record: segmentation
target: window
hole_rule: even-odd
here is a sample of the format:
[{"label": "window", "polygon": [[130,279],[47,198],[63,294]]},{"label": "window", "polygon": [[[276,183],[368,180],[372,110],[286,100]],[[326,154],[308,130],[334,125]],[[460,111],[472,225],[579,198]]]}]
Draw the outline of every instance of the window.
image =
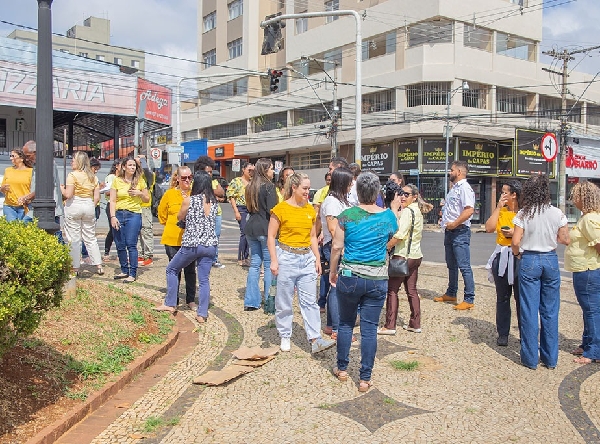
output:
[{"label": "window", "polygon": [[232,20],[242,15],[243,13],[243,1],[241,0],[234,0],[234,1],[228,4],[228,8],[229,20]]},{"label": "window", "polygon": [[7,123],[6,119],[0,119],[0,148],[7,148]]},{"label": "window", "polygon": [[395,109],[395,89],[391,89],[364,95],[362,99],[362,109],[364,114],[369,114],[369,113],[386,111]]},{"label": "window", "polygon": [[462,94],[462,106],[466,107],[482,109],[488,109],[487,107],[489,91],[489,87],[481,84],[477,84],[473,82],[469,82],[470,89],[463,89]]},{"label": "window", "polygon": [[203,54],[203,61],[205,65],[206,68],[212,66],[216,64],[216,49],[213,49]]},{"label": "window", "polygon": [[492,48],[492,31],[490,30],[478,27],[468,24],[464,24],[463,42],[464,46],[474,48],[491,52]]},{"label": "window", "polygon": [[122,58],[116,57],[114,59],[114,64],[121,65],[123,64],[123,62]]},{"label": "window", "polygon": [[253,132],[256,133],[265,131],[269,131],[277,129],[286,128],[287,126],[287,112],[279,112],[279,113],[264,115],[257,116],[250,119],[253,125]]},{"label": "window", "polygon": [[88,58],[88,53],[86,52],[79,52],[79,56],[83,57]]},{"label": "window", "polygon": [[308,18],[306,17],[304,18],[299,18],[295,19],[295,33],[297,34],[301,34],[307,31],[308,29]]},{"label": "window", "polygon": [[395,52],[396,46],[396,33],[395,31],[388,33],[373,37],[371,40],[364,40],[362,43],[362,59],[365,60],[381,56],[387,54]]},{"label": "window", "polygon": [[511,4],[512,3],[518,5],[522,7],[527,7],[528,5],[528,0],[509,0]]},{"label": "window", "polygon": [[239,96],[243,96],[247,95],[248,87],[248,77],[242,78],[204,90],[201,90],[199,96],[201,105],[205,105],[214,102],[225,100],[232,97]]},{"label": "window", "polygon": [[96,60],[101,61],[105,61],[105,56],[103,55],[97,55],[96,58]]},{"label": "window", "polygon": [[131,67],[138,69],[140,68],[140,62],[137,60],[132,60],[131,63]]},{"label": "window", "polygon": [[65,49],[61,49],[59,50],[63,53],[69,54],[70,53],[69,50]]},{"label": "window", "polygon": [[536,46],[535,42],[530,40],[508,34],[497,32],[496,35],[496,53],[498,54],[523,60],[536,61]]},{"label": "window", "polygon": [[278,9],[285,9],[285,0],[278,0]]},{"label": "window", "polygon": [[241,120],[225,124],[206,128],[202,131],[205,133],[205,137],[211,140],[215,140],[219,139],[230,138],[245,135],[247,135],[247,120]]},{"label": "window", "polygon": [[[586,109],[586,121],[588,125],[593,125],[600,126],[600,106],[596,105],[592,105],[588,103]],[[2,146],[1,143],[0,146]],[[0,122],[1,124],[1,119]]]},{"label": "window", "polygon": [[562,103],[561,99],[547,96],[540,95],[539,97],[538,116],[547,118],[555,120],[559,120],[561,115]]},{"label": "window", "polygon": [[204,32],[210,31],[216,27],[216,11],[214,11],[204,17],[203,20],[203,26]]},{"label": "window", "polygon": [[447,95],[451,88],[451,82],[424,82],[406,86],[407,107],[411,107],[429,105],[447,105]]},{"label": "window", "polygon": [[238,57],[242,55],[242,49],[243,45],[242,42],[242,38],[239,38],[228,43],[228,45],[229,59],[233,59]]},{"label": "window", "polygon": [[[342,66],[342,48],[338,47],[329,51],[312,55],[305,59],[298,61],[292,62],[293,68],[307,76],[319,73],[323,73],[325,71],[332,70],[337,63],[338,68]],[[322,62],[317,60],[326,60],[326,62]]]},{"label": "window", "polygon": [[408,46],[413,47],[427,44],[446,43],[453,43],[453,22],[446,19],[440,19],[438,20],[431,20],[415,24],[409,27],[408,32]]},{"label": "window", "polygon": [[[328,125],[330,119],[329,114],[325,111],[324,106],[332,115],[333,111],[333,102],[330,102],[322,104],[317,104],[302,108],[293,110],[294,121],[294,125],[300,125],[317,123],[322,122],[327,122]],[[338,99],[338,118],[341,118],[342,101]]]},{"label": "window", "polygon": [[307,153],[295,154],[290,154],[290,164],[294,169],[301,170],[319,168],[328,168],[331,158],[331,152],[329,149],[324,151],[320,151]]},{"label": "window", "polygon": [[497,88],[496,97],[496,108],[498,112],[501,112],[517,114],[526,114],[528,110],[528,102],[527,93],[516,90],[514,90],[503,88]]},{"label": "window", "polygon": [[[330,0],[325,2],[325,11],[329,12],[330,11],[335,11],[339,10],[339,0]],[[326,18],[326,23],[330,23],[336,20],[338,20],[339,16],[329,16],[327,17]]]}]

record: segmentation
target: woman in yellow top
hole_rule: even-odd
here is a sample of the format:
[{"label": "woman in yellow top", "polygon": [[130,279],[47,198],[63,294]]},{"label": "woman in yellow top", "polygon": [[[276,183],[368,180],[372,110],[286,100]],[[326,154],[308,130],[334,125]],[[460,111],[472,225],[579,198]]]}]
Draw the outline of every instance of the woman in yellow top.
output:
[{"label": "woman in yellow top", "polygon": [[93,265],[97,266],[97,273],[100,275],[104,274],[100,252],[95,233],[96,218],[95,209],[100,197],[100,192],[98,180],[91,168],[88,155],[84,152],[79,151],[74,154],[72,161],[72,170],[67,177],[66,184],[61,186],[62,197],[66,200],[64,207],[64,232],[65,240],[70,244],[73,272],[78,275],[81,257],[81,242],[85,244]]},{"label": "woman in yellow top", "polygon": [[[165,245],[165,250],[170,262],[181,247],[181,243],[184,230],[177,225],[178,220],[177,216],[185,197],[189,197],[190,193],[193,176],[189,167],[181,165],[173,175],[176,179],[175,186],[166,191],[160,201],[157,215],[159,222],[165,227],[161,239],[161,244]],[[196,262],[193,261],[183,269],[186,289],[186,303],[190,309],[196,311],[197,307],[195,303],[196,287]],[[181,271],[178,275],[178,281],[180,281],[181,275]]]},{"label": "woman in yellow top", "polygon": [[490,258],[486,267],[491,275],[487,278],[495,284],[497,297],[496,306],[497,346],[507,346],[510,331],[511,315],[511,306],[510,302],[511,294],[514,295],[518,323],[520,327],[520,308],[517,264],[511,249],[511,240],[514,230],[513,220],[519,210],[519,201],[521,194],[521,184],[516,181],[510,181],[502,186],[501,196],[496,207],[484,225],[487,233],[496,232],[496,247]]},{"label": "woman in yellow top", "polygon": [[573,286],[578,301],[582,309],[584,326],[581,346],[572,352],[580,356],[574,359],[574,363],[583,364],[600,361],[600,219],[600,189],[595,185],[587,181],[583,181],[574,186],[571,193],[571,199],[573,203],[583,214],[581,218],[576,225],[570,232],[570,242],[565,251],[565,270],[573,272]]},{"label": "woman in yellow top", "polygon": [[245,234],[245,227],[249,213],[246,206],[245,195],[245,188],[250,182],[254,173],[254,165],[249,162],[243,162],[241,167],[242,169],[242,175],[233,179],[230,183],[227,189],[226,196],[233,209],[235,217],[240,227],[240,236],[238,248],[238,265],[243,266],[249,266],[249,246]]},{"label": "woman in yellow top", "polygon": [[295,173],[294,169],[290,166],[284,166],[279,173],[276,190],[277,195],[278,199],[278,203],[284,201],[284,193],[285,183],[288,177]]},{"label": "woman in yellow top", "polygon": [[3,208],[3,213],[7,221],[22,220],[26,214],[26,203],[24,199],[30,192],[33,170],[26,159],[22,150],[18,149],[13,149],[10,153],[10,160],[14,166],[6,168],[0,188],[0,192],[6,195]]},{"label": "woman in yellow top", "polygon": [[125,283],[135,282],[137,277],[138,259],[137,240],[140,233],[142,220],[142,202],[148,202],[150,198],[142,170],[134,158],[128,157],[123,160],[119,174],[113,181],[110,192],[110,198],[111,224],[121,269],[121,273],[114,275],[114,279],[123,279]]},{"label": "woman in yellow top", "polygon": [[[319,306],[316,301],[317,279],[321,272],[321,268],[315,224],[316,213],[312,205],[308,202],[310,181],[307,175],[296,173],[287,178],[285,189],[285,200],[272,208],[269,223],[267,244],[271,261],[270,268],[272,275],[276,277],[277,289],[275,301],[275,321],[281,340],[280,349],[285,352],[290,351],[292,330],[294,288],[297,288],[298,298],[307,337],[311,345],[312,353],[320,352],[334,345],[334,341],[321,339],[321,323]],[[279,243],[276,247],[275,240],[279,232]]]}]

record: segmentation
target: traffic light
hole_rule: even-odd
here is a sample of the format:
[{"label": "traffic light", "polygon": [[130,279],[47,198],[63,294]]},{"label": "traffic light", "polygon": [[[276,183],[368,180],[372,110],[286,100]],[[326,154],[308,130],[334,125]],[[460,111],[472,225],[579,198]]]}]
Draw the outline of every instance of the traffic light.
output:
[{"label": "traffic light", "polygon": [[[282,49],[283,43],[282,28],[286,27],[285,26],[285,21],[281,21],[279,22],[271,23],[264,28],[264,36],[262,48],[261,55],[266,55],[275,53]],[[265,20],[271,19],[281,15],[281,12],[276,14],[266,16]]]},{"label": "traffic light", "polygon": [[281,77],[283,73],[282,71],[275,70],[269,69],[268,72],[270,84],[270,91],[273,92],[277,92],[279,88],[279,81],[280,83],[279,77]]}]

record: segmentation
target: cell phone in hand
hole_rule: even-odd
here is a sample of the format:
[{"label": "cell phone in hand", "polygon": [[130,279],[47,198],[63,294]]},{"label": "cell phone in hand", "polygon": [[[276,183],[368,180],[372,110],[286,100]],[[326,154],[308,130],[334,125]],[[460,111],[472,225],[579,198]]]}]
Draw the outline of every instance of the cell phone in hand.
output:
[{"label": "cell phone in hand", "polygon": [[512,229],[508,226],[501,226],[501,228],[500,226],[501,230],[508,230]]}]

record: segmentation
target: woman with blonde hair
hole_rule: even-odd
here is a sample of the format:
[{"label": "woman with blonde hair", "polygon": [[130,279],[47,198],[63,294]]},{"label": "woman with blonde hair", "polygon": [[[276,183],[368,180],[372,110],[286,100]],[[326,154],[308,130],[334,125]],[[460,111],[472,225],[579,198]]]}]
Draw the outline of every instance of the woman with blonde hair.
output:
[{"label": "woman with blonde hair", "polygon": [[571,193],[572,203],[584,214],[569,233],[570,243],[565,251],[565,270],[573,272],[573,286],[578,302],[582,309],[584,326],[581,345],[571,353],[581,355],[573,360],[577,364],[587,364],[600,361],[600,219],[600,189],[591,182],[583,181],[574,186]]},{"label": "woman with blonde hair", "polygon": [[62,196],[66,200],[64,208],[64,234],[66,241],[70,244],[73,272],[78,275],[81,257],[81,242],[85,244],[91,259],[91,263],[97,267],[97,273],[100,275],[104,274],[100,252],[95,233],[96,214],[95,209],[100,197],[100,192],[98,180],[90,166],[90,161],[87,153],[79,151],[74,154],[72,161],[72,172],[67,176],[66,184],[61,186]]},{"label": "woman with blonde hair", "polygon": [[27,199],[24,197],[30,194],[31,189],[32,175],[33,170],[26,157],[23,151],[19,149],[13,149],[10,153],[11,167],[6,168],[0,188],[0,192],[5,194],[3,213],[7,221],[19,220],[23,220],[27,212]]}]

